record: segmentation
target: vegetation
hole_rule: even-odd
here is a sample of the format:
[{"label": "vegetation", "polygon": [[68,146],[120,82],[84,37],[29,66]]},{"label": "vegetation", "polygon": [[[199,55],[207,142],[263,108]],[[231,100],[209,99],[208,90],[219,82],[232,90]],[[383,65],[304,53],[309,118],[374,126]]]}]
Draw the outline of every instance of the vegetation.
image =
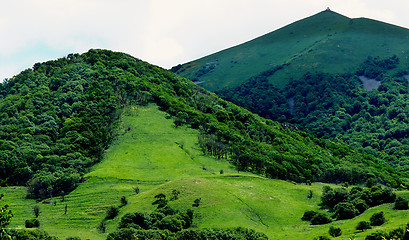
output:
[{"label": "vegetation", "polygon": [[[294,239],[307,238],[312,239],[317,236],[327,234],[330,226],[341,227],[343,236],[350,236],[357,240],[363,239],[374,230],[359,232],[353,229],[360,220],[368,220],[374,212],[384,211],[389,221],[379,228],[387,232],[407,223],[406,211],[392,211],[393,203],[385,204],[366,211],[360,216],[350,220],[344,220],[342,227],[337,221],[327,225],[315,225],[299,220],[306,210],[320,211],[318,206],[324,184],[312,182],[311,185],[299,184],[289,181],[273,180],[242,172],[238,173],[236,168],[224,160],[206,156],[199,149],[197,136],[200,131],[182,127],[175,128],[173,121],[165,112],[161,112],[155,105],[126,108],[121,118],[121,124],[118,130],[118,138],[106,153],[103,161],[92,168],[91,172],[84,176],[87,180],[79,185],[74,191],[65,195],[64,203],[60,197],[43,200],[40,217],[41,228],[62,239],[69,237],[79,237],[83,239],[100,240],[106,238],[106,234],[116,231],[121,218],[127,213],[144,212],[152,213],[158,205],[152,205],[156,195],[163,193],[171,200],[174,190],[180,191],[177,200],[167,202],[170,207],[186,213],[187,208],[194,209],[195,215],[192,229],[219,229],[234,228],[238,226],[265,233],[270,239]],[[25,187],[2,187],[0,193],[5,193],[4,204],[8,204],[14,215],[9,228],[24,228],[25,220],[33,218],[32,206],[39,203],[35,200],[25,198]],[[106,216],[105,210],[112,205],[119,206],[119,196],[126,196],[128,204],[120,209],[118,216],[114,219],[105,221],[105,234],[96,228]],[[190,207],[197,198],[202,199],[198,208]],[[397,196],[408,198],[407,191],[398,191]],[[174,143],[185,141],[184,150]],[[134,186],[139,186],[140,193],[135,195]],[[311,199],[306,198],[310,190],[314,193]],[[67,215],[63,213],[66,203],[68,207]],[[224,169],[224,175],[219,174],[220,169]],[[340,186],[328,185],[334,189]],[[202,170],[202,165],[206,166],[206,171]],[[55,199],[57,204],[52,204]]]},{"label": "vegetation", "polygon": [[25,227],[28,228],[36,228],[40,227],[40,223],[38,219],[36,218],[31,220],[26,220],[25,223]]},{"label": "vegetation", "polygon": [[114,130],[123,109],[131,103],[144,104],[153,101],[174,118],[176,126],[187,125],[200,130],[199,143],[205,153],[215,157],[228,159],[241,171],[250,171],[273,178],[287,179],[302,182],[307,180],[333,182],[346,181],[353,183],[364,181],[374,175],[379,182],[387,183],[395,186],[400,184],[399,173],[385,166],[374,158],[367,155],[359,154],[344,146],[316,138],[271,121],[267,121],[217,97],[186,80],[164,70],[153,66],[121,53],[99,50],[91,50],[83,55],[72,54],[58,60],[34,65],[33,69],[29,69],[1,84],[0,120],[2,125],[0,132],[1,142],[0,147],[2,162],[0,173],[3,184],[27,185],[27,196],[33,198],[46,198],[65,194],[73,190],[81,180],[81,175],[85,173],[90,166],[100,161],[104,151],[110,144],[114,136]]},{"label": "vegetation", "polygon": [[[288,233],[294,238],[307,226],[298,219],[306,209],[316,209],[322,185],[313,181],[361,183],[374,181],[400,187],[400,174],[369,155],[358,153],[343,145],[320,139],[299,131],[293,126],[266,120],[223,100],[180,77],[121,53],[99,50],[92,50],[82,55],[74,55],[55,61],[39,64],[2,84],[0,106],[8,116],[2,113],[3,135],[0,156],[6,156],[13,165],[9,173],[4,165],[4,184],[27,184],[27,197],[44,199],[38,218],[42,229],[67,237],[86,232],[84,238],[101,239],[103,232],[114,233],[123,216],[150,211],[146,219],[155,219],[155,229],[145,229],[138,224],[131,222],[136,229],[120,230],[140,234],[166,234],[171,237],[180,234],[210,234],[203,228],[214,229],[215,234],[234,234],[237,226],[251,227],[272,236],[285,237]],[[37,201],[23,198],[24,187],[3,188],[13,194],[8,201],[18,213],[12,228],[24,226],[26,220],[32,218],[32,207]],[[198,214],[198,228],[184,230],[189,223],[187,210],[193,203]],[[299,231],[284,233],[277,231],[290,221]],[[113,219],[104,220],[108,206],[115,206],[117,213]],[[331,218],[317,213],[311,221],[316,225]],[[41,112],[30,115],[30,101],[37,104],[42,100],[44,109],[36,105],[34,109]],[[311,234],[328,232],[328,226],[312,228]],[[64,92],[73,81],[80,81],[82,87]],[[65,102],[71,107],[71,115],[60,113]],[[41,89],[50,89],[34,97],[34,83]],[[118,196],[125,196],[128,204],[118,207]],[[28,135],[23,135],[24,117],[31,121],[26,130]],[[290,182],[268,180],[264,177],[285,179]],[[53,126],[50,130],[42,129],[42,123]],[[56,126],[48,116],[41,120],[41,114],[53,117]],[[66,98],[56,101],[63,93],[67,94]],[[299,185],[295,182],[309,182],[310,185]],[[71,104],[69,94],[76,95]],[[295,216],[287,215],[290,209]],[[260,175],[253,175],[245,172],[253,172]],[[251,233],[248,229],[239,231]],[[106,106],[112,107],[107,113]],[[92,226],[83,226],[84,222]]]},{"label": "vegetation", "polygon": [[381,210],[381,212],[376,213],[371,216],[370,221],[370,225],[373,226],[379,226],[385,223],[386,221],[385,216],[384,218],[384,214]]},{"label": "vegetation", "polygon": [[[408,106],[408,61],[407,54],[408,48],[403,40],[409,36],[409,30],[369,19],[351,19],[331,11],[325,11],[289,25],[248,42],[176,67],[171,70],[176,73],[195,80],[199,85],[215,92],[220,96],[262,116],[285,123],[291,123],[315,136],[330,138],[338,142],[347,144],[360,152],[375,156],[390,165],[402,171],[407,171],[409,167],[407,144],[409,140],[407,132]],[[372,90],[364,88],[361,80],[364,76],[381,85]]]},{"label": "vegetation", "polygon": [[334,210],[334,216],[337,220],[350,219],[355,217],[362,213],[370,207],[376,206],[381,204],[395,202],[396,194],[389,188],[383,188],[380,186],[374,186],[370,188],[352,187],[349,192],[344,188],[336,188],[334,189],[326,185],[323,189],[323,193],[321,197],[321,205],[330,209]]},{"label": "vegetation", "polygon": [[394,209],[399,210],[408,210],[409,208],[408,204],[408,200],[405,199],[401,197],[397,197],[395,200],[394,207]]},{"label": "vegetation", "polygon": [[109,206],[106,211],[106,217],[104,218],[108,219],[112,219],[116,217],[118,215],[119,211],[119,210],[117,206]]},{"label": "vegetation", "polygon": [[329,229],[329,233],[328,231],[329,235],[331,235],[333,237],[337,237],[342,235],[342,231],[341,228],[337,227],[335,227],[331,226]]},{"label": "vegetation", "polygon": [[367,221],[360,221],[355,228],[357,230],[361,230],[362,232],[367,229],[371,229],[371,226],[369,222]]},{"label": "vegetation", "polygon": [[142,239],[167,239],[171,240],[175,239],[186,240],[213,239],[228,239],[237,240],[241,239],[254,240],[267,240],[268,238],[264,234],[253,231],[248,229],[242,228],[220,229],[213,229],[191,230],[187,230],[179,232],[175,234],[169,231],[151,230],[143,231],[145,230],[138,230],[132,228],[128,229],[122,229],[116,232],[110,233],[107,238],[107,240],[118,240],[127,239],[131,240]]},{"label": "vegetation", "polygon": [[[393,55],[392,57],[383,59],[368,57],[355,72],[339,74],[309,73],[300,78],[290,81],[284,90],[279,90],[268,82],[267,76],[263,73],[240,86],[220,93],[225,98],[266,117],[284,122],[291,122],[317,136],[335,139],[339,142],[343,142],[364,153],[370,154],[382,159],[389,164],[406,172],[406,150],[405,146],[409,136],[406,132],[406,106],[409,102],[407,98],[408,80],[404,77],[406,72],[396,70],[400,59]],[[362,87],[362,83],[358,76],[365,76],[373,78],[381,84],[377,89],[369,91]]]}]

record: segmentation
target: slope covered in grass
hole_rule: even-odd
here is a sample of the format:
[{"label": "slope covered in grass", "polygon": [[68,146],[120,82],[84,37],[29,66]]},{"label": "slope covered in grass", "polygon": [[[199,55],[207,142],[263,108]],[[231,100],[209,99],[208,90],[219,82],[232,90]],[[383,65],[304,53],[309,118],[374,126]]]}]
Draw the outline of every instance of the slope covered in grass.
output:
[{"label": "slope covered in grass", "polygon": [[[48,204],[25,199],[25,187],[5,187],[0,189],[5,195],[3,203],[9,205],[14,214],[10,228],[24,228],[24,220],[33,218],[32,206],[39,205],[41,210],[39,218],[42,229],[63,239],[76,236],[82,239],[105,239],[106,233],[98,232],[97,225],[105,218],[105,210],[112,205],[120,205],[120,197],[125,196],[129,203],[120,209],[119,217],[107,221],[106,232],[116,231],[120,217],[127,213],[152,211],[156,208],[152,204],[155,195],[162,193],[170,196],[173,189],[180,191],[179,199],[170,202],[171,206],[182,211],[190,208],[195,198],[201,198],[200,207],[194,208],[193,228],[220,228],[241,226],[263,232],[271,239],[312,239],[316,236],[326,234],[330,225],[310,226],[308,222],[301,221],[301,217],[306,210],[317,210],[323,184],[314,182],[311,186],[278,180],[273,180],[246,173],[237,173],[234,167],[224,160],[218,160],[204,155],[198,148],[198,131],[183,127],[175,128],[173,120],[166,118],[167,114],[158,110],[157,106],[151,105],[144,107],[130,107],[124,111],[119,128],[119,135],[112,146],[107,151],[102,162],[94,166],[90,173],[85,176],[87,180],[80,184],[78,188],[66,196],[63,203],[60,197],[45,200]],[[373,212],[384,210],[389,222],[378,229],[389,230],[405,224],[407,211],[392,211],[390,203],[367,211],[355,219],[336,222],[330,224],[342,228],[345,236],[355,236],[360,239],[373,230],[362,233],[353,229],[358,222],[367,219]],[[307,199],[309,190],[313,191],[313,198]],[[135,194],[134,189],[137,185],[140,189],[140,194]],[[184,141],[183,150],[179,145]],[[63,214],[67,204],[67,214]],[[222,168],[224,173],[220,174]]]},{"label": "slope covered in grass", "polygon": [[[264,72],[273,71],[268,77],[269,82],[279,89],[283,89],[290,79],[298,79],[308,72],[345,73],[353,70],[369,56],[389,57],[395,54],[402,59],[402,64],[407,64],[408,48],[406,43],[409,36],[409,30],[374,20],[362,18],[352,19],[327,10],[285,26],[277,30],[247,42],[173,68],[172,70],[180,75],[199,82],[201,86],[213,91],[233,88]],[[279,71],[274,71],[278,67],[282,67]]]}]

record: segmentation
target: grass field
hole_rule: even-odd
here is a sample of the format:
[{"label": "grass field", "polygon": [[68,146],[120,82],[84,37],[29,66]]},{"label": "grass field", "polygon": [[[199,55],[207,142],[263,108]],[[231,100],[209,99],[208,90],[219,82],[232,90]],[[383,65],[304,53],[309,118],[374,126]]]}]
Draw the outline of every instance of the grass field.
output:
[{"label": "grass field", "polygon": [[[251,174],[238,172],[228,162],[204,156],[197,145],[197,131],[184,127],[175,128],[172,120],[168,118],[166,113],[159,111],[155,104],[144,107],[134,107],[126,109],[122,117],[117,139],[107,151],[102,162],[98,164],[85,176],[87,180],[71,193],[66,196],[63,203],[61,197],[46,200],[51,203],[46,204],[25,198],[25,187],[1,187],[0,192],[6,195],[1,203],[9,205],[14,214],[10,228],[24,228],[24,220],[33,218],[32,207],[37,204],[41,210],[39,218],[42,229],[63,239],[69,236],[77,236],[83,239],[105,239],[107,233],[100,233],[96,227],[105,218],[105,210],[112,205],[119,205],[121,196],[125,196],[129,203],[120,209],[119,217],[107,221],[107,232],[115,231],[120,217],[129,212],[144,211],[148,212],[153,210],[152,202],[156,194],[163,193],[169,197],[173,189],[180,190],[179,199],[170,202],[170,206],[183,210],[192,207],[195,212],[193,226],[201,228],[242,226],[263,232],[273,239],[312,239],[317,236],[327,234],[330,225],[341,227],[343,235],[337,239],[345,239],[349,236],[363,240],[365,235],[378,229],[389,230],[409,223],[408,211],[394,211],[390,203],[369,210],[360,216],[350,220],[336,222],[322,226],[312,226],[300,220],[305,210],[317,210],[323,184],[314,182],[311,186],[283,181],[267,179]],[[353,229],[359,221],[368,220],[373,213],[381,210],[385,212],[388,222],[381,227],[361,233]],[[195,208],[191,206],[195,198],[202,198],[199,208]],[[307,197],[309,190],[313,190],[313,196],[310,200]],[[138,186],[141,192],[137,195],[133,188]],[[407,192],[398,193],[409,197]],[[67,205],[67,214],[64,213]]]}]

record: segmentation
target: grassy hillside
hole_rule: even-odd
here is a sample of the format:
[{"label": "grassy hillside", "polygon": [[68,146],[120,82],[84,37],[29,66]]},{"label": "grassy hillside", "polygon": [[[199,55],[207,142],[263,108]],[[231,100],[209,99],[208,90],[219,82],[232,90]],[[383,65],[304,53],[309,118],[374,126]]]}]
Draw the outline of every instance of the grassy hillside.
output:
[{"label": "grassy hillside", "polygon": [[325,11],[301,20],[248,42],[173,68],[172,70],[178,74],[196,81],[202,86],[209,90],[216,91],[236,87],[261,73],[272,70],[279,66],[285,66],[268,77],[269,83],[282,90],[290,79],[296,79],[303,76],[307,72],[343,73],[352,71],[369,56],[389,57],[395,54],[402,59],[402,65],[407,65],[408,48],[406,43],[409,36],[409,30],[407,29],[364,18],[351,19],[331,11]]},{"label": "grassy hillside", "polygon": [[[82,239],[105,239],[106,234],[98,232],[96,227],[105,216],[105,211],[108,206],[119,205],[121,196],[126,196],[129,203],[120,209],[120,215],[113,220],[107,220],[107,233],[116,230],[119,219],[123,214],[137,211],[148,212],[155,208],[151,203],[158,192],[170,195],[173,188],[180,191],[179,199],[169,204],[178,209],[191,208],[194,199],[202,198],[200,206],[195,209],[194,228],[234,227],[239,226],[251,228],[267,234],[270,239],[312,239],[316,236],[326,234],[330,225],[342,228],[343,236],[354,236],[358,239],[363,239],[365,235],[375,230],[369,230],[363,233],[353,229],[360,220],[367,220],[372,213],[381,210],[385,212],[389,223],[376,229],[388,230],[407,224],[406,211],[392,211],[389,203],[367,211],[362,215],[351,220],[345,220],[322,226],[310,226],[308,222],[300,221],[305,210],[318,210],[319,198],[323,184],[319,183],[308,185],[268,179],[245,173],[237,173],[234,167],[224,160],[218,160],[204,155],[198,148],[198,131],[183,127],[174,128],[173,119],[166,119],[167,114],[158,110],[158,106],[150,105],[145,107],[128,107],[122,116],[118,137],[107,151],[102,162],[94,166],[90,173],[86,175],[87,180],[71,193],[65,196],[64,202],[61,202],[61,197],[46,199],[51,202],[56,201],[56,205],[38,203],[34,200],[25,200],[25,187],[2,187],[0,192],[6,194],[2,202],[9,205],[14,214],[10,228],[24,228],[24,220],[33,218],[32,206],[39,204],[41,211],[39,218],[42,229],[63,239],[76,236]],[[141,190],[139,194],[135,194],[133,187],[138,186]],[[313,196],[310,200],[307,197],[309,190],[313,190]],[[64,214],[65,203],[68,207],[67,214]],[[399,195],[407,197],[407,192]],[[179,145],[184,142],[183,149]],[[222,168],[224,173],[220,174]]]}]

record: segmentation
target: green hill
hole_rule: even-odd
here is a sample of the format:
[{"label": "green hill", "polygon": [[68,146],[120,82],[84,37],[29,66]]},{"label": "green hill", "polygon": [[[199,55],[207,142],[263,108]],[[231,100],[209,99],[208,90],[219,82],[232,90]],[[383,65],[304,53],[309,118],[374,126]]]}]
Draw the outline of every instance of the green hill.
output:
[{"label": "green hill", "polygon": [[293,23],[282,28],[240,45],[230,48],[185,64],[176,66],[171,70],[178,74],[198,82],[202,86],[212,91],[217,91],[236,87],[261,73],[273,70],[280,66],[284,67],[268,77],[269,82],[276,88],[283,89],[290,79],[296,79],[301,77],[307,72],[343,73],[352,71],[369,56],[389,57],[395,54],[401,59],[403,64],[407,64],[408,48],[406,43],[409,37],[409,30],[381,22],[364,18],[352,19],[328,10]]},{"label": "green hill", "polygon": [[[0,85],[0,169],[3,200],[14,213],[9,231],[22,228],[27,220],[34,218],[31,209],[36,204],[40,205],[40,228],[60,237],[77,236],[87,239],[103,239],[107,235],[96,230],[116,231],[121,216],[138,211],[151,211],[155,208],[152,204],[156,197],[163,201],[160,192],[170,197],[176,189],[181,196],[168,204],[180,212],[166,217],[157,212],[145,221],[154,221],[152,216],[163,217],[159,225],[145,223],[161,229],[166,223],[187,224],[189,216],[186,208],[195,208],[190,234],[208,234],[204,228],[231,227],[250,227],[273,238],[277,235],[298,238],[299,231],[310,230],[312,235],[325,233],[327,226],[311,227],[299,219],[303,211],[317,207],[322,184],[302,185],[297,183],[321,182],[358,184],[377,183],[404,188],[407,175],[387,166],[377,158],[364,153],[359,153],[344,145],[315,137],[298,130],[295,126],[267,120],[220,98],[189,81],[170,72],[127,55],[106,50],[91,50],[83,55],[71,54],[64,58],[35,65]],[[103,221],[109,206],[120,205],[121,195],[128,199],[128,203],[120,207],[118,218]],[[212,234],[258,234],[249,230],[231,229]],[[394,225],[385,225],[385,230],[404,225],[399,213],[392,212],[397,215]],[[359,235],[350,225],[346,231]],[[310,189],[314,195],[312,199],[307,198]],[[270,180],[275,178],[289,181]],[[38,234],[34,231],[25,234]]]},{"label": "green hill", "polygon": [[390,165],[403,171],[409,170],[409,164],[407,143],[409,139],[407,128],[409,112],[408,105],[408,76],[409,69],[407,40],[409,36],[409,30],[404,28],[365,18],[351,19],[330,11],[324,11],[243,44],[173,68],[176,73],[196,80],[199,85],[215,91],[218,95],[264,117],[283,122],[289,122],[316,136],[329,138],[350,145],[356,150],[373,155]]}]

